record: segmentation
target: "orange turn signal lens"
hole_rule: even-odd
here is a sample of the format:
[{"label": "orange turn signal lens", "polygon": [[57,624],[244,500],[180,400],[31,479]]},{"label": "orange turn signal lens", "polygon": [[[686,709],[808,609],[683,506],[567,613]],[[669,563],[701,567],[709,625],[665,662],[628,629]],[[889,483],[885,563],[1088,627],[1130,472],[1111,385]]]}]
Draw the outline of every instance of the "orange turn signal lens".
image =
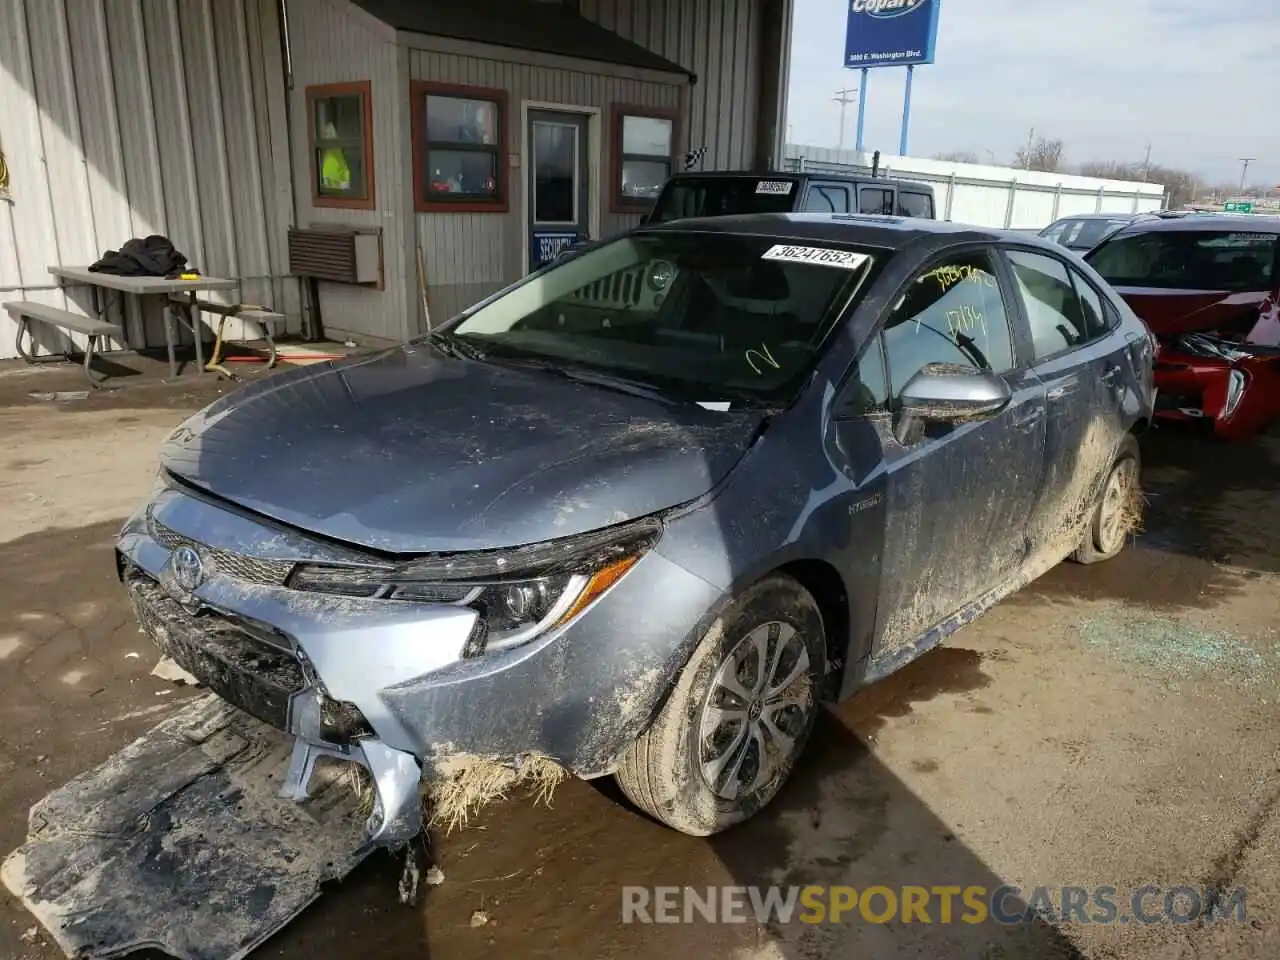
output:
[{"label": "orange turn signal lens", "polygon": [[585,587],[570,607],[557,621],[555,625],[558,626],[574,618],[588,607],[623,576],[640,559],[640,555],[636,554],[618,560],[601,568],[593,573]]}]

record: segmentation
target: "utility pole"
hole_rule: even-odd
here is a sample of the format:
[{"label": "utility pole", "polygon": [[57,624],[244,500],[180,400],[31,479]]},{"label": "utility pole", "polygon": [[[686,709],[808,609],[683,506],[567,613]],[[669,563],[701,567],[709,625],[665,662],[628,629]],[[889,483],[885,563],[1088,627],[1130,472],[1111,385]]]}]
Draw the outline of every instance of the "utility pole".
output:
[{"label": "utility pole", "polygon": [[1242,164],[1242,170],[1239,185],[1239,189],[1242,195],[1245,187],[1248,167],[1251,161],[1258,159],[1254,157],[1243,157],[1238,158]]},{"label": "utility pole", "polygon": [[1031,168],[1031,155],[1034,137],[1034,127],[1032,127],[1029,132],[1027,144],[1024,157],[1025,166],[1029,171]]},{"label": "utility pole", "polygon": [[840,103],[840,120],[838,149],[843,150],[846,112],[847,106],[855,101],[852,95],[858,91],[857,87],[853,88],[846,88],[836,91],[832,101]]},{"label": "utility pole", "polygon": [[1149,141],[1146,146],[1146,150],[1142,170],[1142,178],[1144,182],[1148,180],[1150,164],[1150,159],[1152,146]]}]

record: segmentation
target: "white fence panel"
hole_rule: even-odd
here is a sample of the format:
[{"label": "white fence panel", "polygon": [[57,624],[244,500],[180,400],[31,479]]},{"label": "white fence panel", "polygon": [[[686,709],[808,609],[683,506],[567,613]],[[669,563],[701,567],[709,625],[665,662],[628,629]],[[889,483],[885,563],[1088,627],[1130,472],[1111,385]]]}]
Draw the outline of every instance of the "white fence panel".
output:
[{"label": "white fence panel", "polygon": [[[938,219],[991,227],[1040,228],[1065,215],[1100,212],[1130,213],[1160,210],[1165,202],[1164,186],[1148,182],[1122,181],[1004,167],[881,155],[878,175],[927,183],[934,187]],[[786,170],[836,174],[865,174],[871,172],[871,153],[787,144],[785,165]]]}]

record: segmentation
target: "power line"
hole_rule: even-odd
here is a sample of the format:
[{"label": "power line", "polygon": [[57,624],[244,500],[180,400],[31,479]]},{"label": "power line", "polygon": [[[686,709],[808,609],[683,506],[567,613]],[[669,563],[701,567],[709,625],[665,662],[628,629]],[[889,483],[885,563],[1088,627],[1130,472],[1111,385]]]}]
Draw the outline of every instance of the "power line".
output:
[{"label": "power line", "polygon": [[1239,187],[1242,194],[1245,188],[1248,167],[1251,161],[1258,159],[1255,157],[1240,157],[1239,159],[1242,164],[1242,168]]},{"label": "power line", "polygon": [[845,87],[844,90],[836,90],[836,96],[831,97],[840,105],[840,145],[837,147],[844,151],[845,146],[845,111],[854,100],[854,93],[858,92],[858,87]]}]

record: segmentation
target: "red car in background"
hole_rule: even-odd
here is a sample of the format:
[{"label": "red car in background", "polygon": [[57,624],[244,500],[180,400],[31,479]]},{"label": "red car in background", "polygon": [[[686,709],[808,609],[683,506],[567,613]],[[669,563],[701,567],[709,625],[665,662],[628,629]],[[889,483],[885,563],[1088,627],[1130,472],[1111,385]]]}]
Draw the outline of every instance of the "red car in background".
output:
[{"label": "red car in background", "polygon": [[1119,292],[1158,340],[1155,380],[1158,391],[1156,416],[1164,419],[1210,420],[1217,435],[1232,441],[1250,438],[1280,416],[1280,217],[1200,215],[1168,220],[1138,221],[1114,233],[1086,255],[1086,261]]}]

